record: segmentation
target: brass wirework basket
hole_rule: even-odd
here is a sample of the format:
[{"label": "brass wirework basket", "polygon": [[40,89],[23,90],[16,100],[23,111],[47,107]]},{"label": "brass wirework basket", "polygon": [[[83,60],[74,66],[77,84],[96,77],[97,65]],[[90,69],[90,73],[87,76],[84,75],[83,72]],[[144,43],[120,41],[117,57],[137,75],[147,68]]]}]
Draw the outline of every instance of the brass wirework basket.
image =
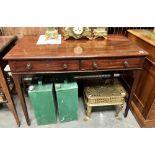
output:
[{"label": "brass wirework basket", "polygon": [[89,85],[84,88],[84,100],[87,106],[86,115],[84,119],[86,121],[88,121],[90,119],[91,115],[92,107],[99,106],[115,105],[116,107],[116,112],[115,117],[118,117],[119,114],[123,108],[123,106],[125,102],[125,98],[127,94],[125,90],[121,84],[118,80],[119,79],[109,79],[101,81],[100,81],[96,83],[96,86],[94,82],[93,82]]},{"label": "brass wirework basket", "polygon": [[124,100],[126,95],[127,94],[125,90],[121,84],[118,80],[119,79],[114,79],[114,81],[112,85],[110,81],[109,82],[103,85],[86,86],[84,89],[84,97],[86,104],[88,104],[92,106],[110,105],[115,105],[122,104],[126,101]]}]

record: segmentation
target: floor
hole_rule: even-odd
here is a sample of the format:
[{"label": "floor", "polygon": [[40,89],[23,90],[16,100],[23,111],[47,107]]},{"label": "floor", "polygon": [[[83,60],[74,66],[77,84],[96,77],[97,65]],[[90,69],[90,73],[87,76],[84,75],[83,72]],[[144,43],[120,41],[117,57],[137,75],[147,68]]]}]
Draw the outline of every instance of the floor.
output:
[{"label": "floor", "polygon": [[[18,100],[17,96],[14,96],[14,100],[17,108],[19,119],[20,117],[21,124],[21,128],[46,128],[139,128],[139,126],[131,112],[129,111],[128,117],[126,118],[123,117],[123,112],[121,113],[119,118],[116,119],[115,116],[115,110],[113,106],[104,107],[95,109],[93,110],[91,118],[89,121],[85,121],[83,120],[85,115],[83,100],[82,98],[79,98],[79,102],[78,107],[79,105],[78,112],[78,120],[64,123],[57,122],[57,124],[52,124],[48,125],[40,126],[37,125],[33,110],[30,103],[28,98],[26,98],[28,110],[31,121],[31,126],[27,126],[24,116],[22,112],[21,107]],[[11,113],[8,109],[6,105],[4,105],[2,109],[0,111],[0,127],[3,128],[16,128],[17,126],[15,122],[14,118]]]}]

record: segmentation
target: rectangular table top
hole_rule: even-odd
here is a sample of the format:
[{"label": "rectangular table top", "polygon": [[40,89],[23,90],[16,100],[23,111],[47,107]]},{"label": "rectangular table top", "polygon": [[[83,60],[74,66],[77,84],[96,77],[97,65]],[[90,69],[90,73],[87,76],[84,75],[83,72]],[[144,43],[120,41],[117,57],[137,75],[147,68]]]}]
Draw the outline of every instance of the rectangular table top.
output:
[{"label": "rectangular table top", "polygon": [[11,44],[11,43],[17,39],[16,36],[0,36],[0,57],[1,59],[4,54],[3,51],[4,53],[5,48]]},{"label": "rectangular table top", "polygon": [[38,59],[74,59],[79,58],[77,59],[88,58],[96,58],[117,57],[122,57],[126,56],[130,57],[137,56],[144,56],[148,55],[148,53],[133,43],[125,37],[121,35],[108,35],[107,40],[103,39],[90,40],[86,39],[72,40],[74,39],[68,40],[62,40],[62,43],[58,45],[38,45],[36,44],[39,37],[40,36],[25,36],[18,42],[16,46],[15,46],[5,55],[4,59],[7,60],[28,60],[33,59],[31,60]]},{"label": "rectangular table top", "polygon": [[143,40],[153,46],[155,46],[155,33],[152,32],[154,31],[148,30],[128,30],[128,32]]},{"label": "rectangular table top", "polygon": [[155,33],[152,32],[154,31],[148,30],[128,30],[128,35],[129,39],[149,53],[148,57],[147,55],[147,60],[153,64],[154,66],[155,64]]}]

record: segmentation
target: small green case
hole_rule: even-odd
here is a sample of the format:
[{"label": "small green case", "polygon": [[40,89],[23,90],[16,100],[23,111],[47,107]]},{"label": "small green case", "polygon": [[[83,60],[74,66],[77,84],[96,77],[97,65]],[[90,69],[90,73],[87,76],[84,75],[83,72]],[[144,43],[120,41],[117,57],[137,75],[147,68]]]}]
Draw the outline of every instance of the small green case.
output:
[{"label": "small green case", "polygon": [[62,122],[66,122],[76,120],[78,119],[78,86],[74,79],[69,78],[65,80],[64,81],[60,80],[62,82],[56,83],[55,82],[56,98],[57,96],[58,109],[59,121]]},{"label": "small green case", "polygon": [[29,88],[28,92],[31,104],[34,111],[38,126],[39,125],[45,125],[55,123],[57,122],[56,115],[55,105],[54,101],[53,92],[53,84],[42,84],[42,81],[39,81],[38,84],[31,85]]}]

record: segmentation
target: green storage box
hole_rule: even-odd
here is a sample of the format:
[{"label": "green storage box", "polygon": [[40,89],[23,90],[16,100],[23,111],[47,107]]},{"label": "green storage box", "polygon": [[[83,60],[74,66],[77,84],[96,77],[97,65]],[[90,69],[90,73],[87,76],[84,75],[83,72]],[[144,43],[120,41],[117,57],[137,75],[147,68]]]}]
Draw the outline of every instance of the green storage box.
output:
[{"label": "green storage box", "polygon": [[56,83],[55,82],[56,98],[57,96],[58,109],[59,121],[62,122],[66,122],[76,120],[78,119],[78,86],[74,79],[67,79],[69,80],[64,80],[64,82]]},{"label": "green storage box", "polygon": [[40,125],[44,125],[48,124],[55,123],[57,122],[55,108],[54,100],[53,95],[53,84],[42,84],[41,80],[40,82],[39,80],[38,84],[34,84],[30,86],[28,92],[31,104],[35,114],[35,116],[37,120],[37,124]]}]

